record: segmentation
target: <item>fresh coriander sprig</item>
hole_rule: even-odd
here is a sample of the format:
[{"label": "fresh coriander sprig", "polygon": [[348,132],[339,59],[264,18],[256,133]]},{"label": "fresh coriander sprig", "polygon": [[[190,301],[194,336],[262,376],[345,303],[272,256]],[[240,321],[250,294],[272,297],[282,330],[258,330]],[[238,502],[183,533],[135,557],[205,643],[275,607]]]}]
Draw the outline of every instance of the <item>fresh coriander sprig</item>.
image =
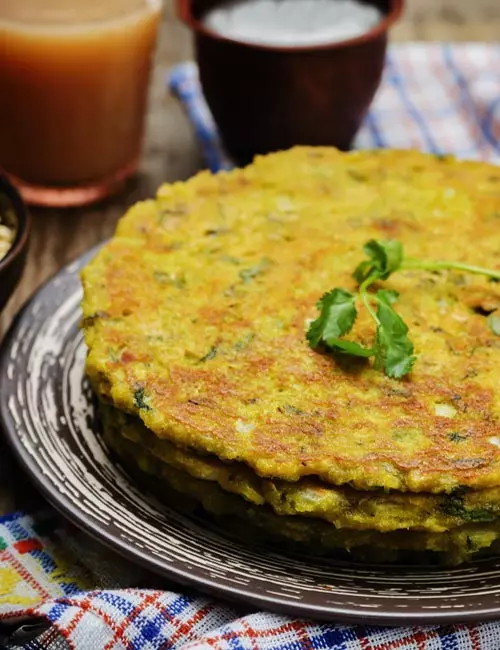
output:
[{"label": "fresh coriander sprig", "polygon": [[[500,272],[477,266],[458,262],[420,260],[412,258],[404,258],[402,243],[396,240],[386,241],[370,240],[362,247],[368,259],[362,261],[356,268],[353,275],[359,286],[358,292],[353,293],[337,287],[324,295],[316,305],[321,315],[311,323],[306,336],[310,346],[314,349],[322,348],[331,352],[365,358],[374,357],[374,367],[383,371],[390,377],[399,379],[410,372],[416,360],[413,344],[408,335],[408,327],[393,307],[399,296],[397,291],[381,289],[374,293],[368,289],[377,282],[386,280],[396,271],[414,269],[433,271],[446,270],[457,270],[485,276],[495,280],[500,280]],[[375,323],[376,327],[373,347],[367,347],[357,342],[343,339],[351,330],[357,318],[357,301],[363,305]]]},{"label": "fresh coriander sprig", "polygon": [[447,270],[455,270],[477,275],[481,275],[491,278],[489,279],[500,281],[500,272],[474,265],[456,262],[440,261],[435,262],[415,259],[411,258],[406,258],[400,268],[406,270],[415,269],[432,271]]}]

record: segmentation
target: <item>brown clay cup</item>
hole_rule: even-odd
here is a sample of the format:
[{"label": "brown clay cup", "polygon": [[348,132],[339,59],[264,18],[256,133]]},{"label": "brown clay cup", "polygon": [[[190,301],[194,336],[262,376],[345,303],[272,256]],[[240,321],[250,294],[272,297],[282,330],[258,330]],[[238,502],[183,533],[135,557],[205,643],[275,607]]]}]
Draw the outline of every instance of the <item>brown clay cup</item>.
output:
[{"label": "brown clay cup", "polygon": [[289,148],[294,145],[329,145],[344,150],[349,149],[379,85],[383,71],[388,29],[401,15],[404,0],[367,0],[382,11],[384,16],[381,22],[362,36],[340,42],[310,46],[270,46],[246,43],[220,36],[203,25],[202,20],[204,13],[227,0],[177,0],[179,18],[194,32],[196,54],[203,91],[218,127],[227,152],[239,164],[247,164],[256,155]]}]

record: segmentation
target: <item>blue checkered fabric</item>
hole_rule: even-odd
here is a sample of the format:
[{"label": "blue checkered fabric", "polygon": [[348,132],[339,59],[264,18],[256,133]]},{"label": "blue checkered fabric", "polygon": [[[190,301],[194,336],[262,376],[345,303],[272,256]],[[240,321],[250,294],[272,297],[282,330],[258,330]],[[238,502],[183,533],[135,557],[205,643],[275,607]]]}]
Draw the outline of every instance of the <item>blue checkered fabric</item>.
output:
[{"label": "blue checkered fabric", "polygon": [[204,598],[157,591],[123,590],[117,591],[92,592],[46,604],[38,609],[38,613],[44,614],[60,629],[76,649],[135,650],[157,650],[161,648],[172,650],[443,650],[497,650],[500,646],[500,623],[448,627],[390,628],[323,624],[298,620],[276,614],[260,612],[239,617],[231,608]]},{"label": "blue checkered fabric", "polygon": [[[362,149],[384,148],[415,149],[437,154],[454,154],[458,157],[500,162],[500,45],[475,43],[457,44],[434,44],[412,43],[390,46],[387,56],[385,70],[380,88],[355,140],[354,147]],[[180,100],[192,125],[209,169],[215,172],[230,167],[232,163],[225,154],[213,119],[202,93],[196,65],[190,62],[178,65],[172,72],[169,79],[170,89]]]}]

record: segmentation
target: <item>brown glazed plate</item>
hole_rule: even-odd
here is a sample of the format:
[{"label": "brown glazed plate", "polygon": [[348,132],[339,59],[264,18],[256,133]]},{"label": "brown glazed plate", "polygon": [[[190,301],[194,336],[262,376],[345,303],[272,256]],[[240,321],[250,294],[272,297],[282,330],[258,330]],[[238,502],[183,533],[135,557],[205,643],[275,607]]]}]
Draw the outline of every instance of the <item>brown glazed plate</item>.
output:
[{"label": "brown glazed plate", "polygon": [[0,414],[5,435],[20,461],[38,488],[56,508],[78,526],[127,557],[179,583],[192,586],[230,601],[239,601],[297,616],[342,622],[399,625],[462,622],[500,617],[500,560],[484,560],[451,570],[406,567],[388,568],[280,554],[262,546],[254,546],[229,538],[220,527],[193,516],[188,516],[161,504],[140,489],[121,467],[111,459],[106,447],[95,430],[92,396],[84,374],[85,348],[79,328],[81,291],[78,272],[96,250],[89,252],[64,269],[43,287],[21,311],[5,340],[0,356]]}]

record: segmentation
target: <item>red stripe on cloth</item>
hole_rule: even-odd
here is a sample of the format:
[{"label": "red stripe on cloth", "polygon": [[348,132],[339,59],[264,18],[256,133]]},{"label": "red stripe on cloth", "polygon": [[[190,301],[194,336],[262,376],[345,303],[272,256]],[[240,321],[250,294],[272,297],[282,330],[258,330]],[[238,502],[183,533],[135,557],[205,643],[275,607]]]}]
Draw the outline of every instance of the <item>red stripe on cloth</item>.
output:
[{"label": "red stripe on cloth", "polygon": [[256,632],[243,617],[240,622],[245,631],[245,635],[250,641],[252,650],[259,650],[259,645],[257,639],[262,635]]},{"label": "red stripe on cloth", "polygon": [[[215,637],[202,637],[202,643],[211,647],[215,650],[223,650],[228,647],[225,645],[221,645],[221,641],[226,637],[219,636]],[[227,639],[239,641],[241,636],[234,632],[227,635]],[[195,648],[199,648],[200,639],[193,639],[186,648],[188,650],[192,643]],[[167,650],[172,647],[169,645],[162,645],[160,650]]]},{"label": "red stripe on cloth", "polygon": [[414,638],[417,643],[418,650],[425,650],[428,645],[428,643],[431,639],[436,637],[436,633],[433,631],[425,632],[421,631],[417,631],[408,638]]},{"label": "red stripe on cloth", "polygon": [[291,628],[297,633],[297,637],[301,644],[301,650],[314,650],[311,639],[307,630],[307,626],[305,623],[298,620],[292,621]]},{"label": "red stripe on cloth", "polygon": [[[177,634],[179,629],[182,625],[182,623],[177,616],[173,615],[168,611],[167,607],[159,606],[158,603],[162,594],[157,592],[157,597],[152,604],[152,605],[165,620],[171,624],[176,628],[176,632],[173,634]],[[171,647],[172,647],[169,639],[160,647],[164,650]],[[133,593],[133,590],[130,591]]]},{"label": "red stripe on cloth", "polygon": [[14,543],[13,546],[18,553],[23,554],[36,550],[40,550],[43,548],[41,542],[36,539],[28,539],[30,540],[25,540]]},{"label": "red stripe on cloth", "polygon": [[[203,638],[203,642],[209,645],[215,649],[215,650],[219,650],[224,647],[227,647],[226,644],[222,645],[220,644],[224,641],[226,642],[235,641],[239,643],[241,636],[235,631],[231,631],[220,635],[220,634],[213,637],[207,637]],[[192,643],[198,643],[195,639]]]},{"label": "red stripe on cloth", "polygon": [[[207,605],[207,606],[197,611],[196,614],[187,621],[178,626],[177,631],[172,636],[169,641],[169,647],[173,647],[180,637],[187,637],[190,641],[194,638],[198,638],[197,635],[192,635],[192,628],[203,619],[211,612],[215,609],[215,605]],[[164,615],[163,611],[160,612]]]},{"label": "red stripe on cloth", "polygon": [[[248,638],[252,641],[257,640],[256,648],[259,649],[258,641],[271,637],[276,637],[284,633],[291,631],[297,632],[296,624],[301,622],[294,621],[275,627],[270,627],[256,632],[243,618],[232,622],[233,626],[239,623],[244,628],[243,631],[236,632],[234,630],[213,636],[204,638],[203,641],[215,648],[219,648],[219,642],[228,642],[235,639],[240,640],[243,638]],[[309,636],[308,641],[310,642]]]},{"label": "red stripe on cloth", "polygon": [[69,598],[65,598],[57,599],[55,602],[73,607],[79,610],[80,615],[77,621],[72,620],[71,624],[67,627],[63,627],[60,623],[55,623],[58,627],[63,635],[65,636],[71,633],[74,629],[79,621],[86,612],[93,614],[102,619],[111,629],[114,633],[118,628],[118,626],[114,620],[105,612],[96,607],[95,606],[93,600],[97,592],[89,592],[83,600],[77,600]]},{"label": "red stripe on cloth", "polygon": [[91,601],[91,596],[89,595],[81,601],[77,606],[79,609],[71,620],[69,624],[64,628],[68,636],[72,633],[83,616],[88,609],[90,609]]},{"label": "red stripe on cloth", "polygon": [[[417,630],[397,639],[396,640],[373,645],[369,637],[365,636],[358,638],[362,650],[398,650],[410,644],[414,645],[416,642],[417,650],[426,650],[429,641],[434,638],[439,637],[438,632],[431,630],[429,631]],[[479,648],[475,648],[472,650],[482,650]]]},{"label": "red stripe on cloth", "polygon": [[110,650],[114,646],[116,642],[124,640],[125,631],[140,613],[147,607],[154,604],[161,596],[163,594],[156,592],[147,595],[133,610],[131,614],[127,616],[117,628],[115,628],[113,637],[104,648],[103,650]]},{"label": "red stripe on cloth", "polygon": [[457,629],[465,629],[468,633],[471,643],[471,650],[483,650],[481,643],[481,639],[478,628],[475,626],[468,626],[464,625],[462,626],[457,626]]},{"label": "red stripe on cloth", "polygon": [[6,562],[10,566],[15,569],[21,578],[38,592],[43,599],[49,599],[55,597],[44,589],[41,584],[39,584],[17,559],[14,555],[7,550],[5,550],[0,552],[0,560]]},{"label": "red stripe on cloth", "polygon": [[[293,630],[293,622],[288,622],[290,623],[283,624],[277,627],[266,628],[265,630],[260,630],[257,634],[249,624],[245,625],[246,629],[241,633],[237,633],[238,638],[242,636],[248,636],[248,629],[250,629],[252,637],[258,636],[258,638],[265,638],[275,636]],[[220,634],[212,638],[223,640],[229,640],[234,637],[234,632]],[[242,618],[237,621],[232,623],[242,622]]]},{"label": "red stripe on cloth", "polygon": [[[368,637],[364,636],[365,637],[358,637],[358,640],[360,644],[361,650],[375,650],[372,646]],[[380,646],[380,650],[384,650],[382,646]]]},{"label": "red stripe on cloth", "polygon": [[472,645],[472,650],[481,650],[481,639],[478,628],[474,626],[469,628],[469,632],[471,637]]}]

